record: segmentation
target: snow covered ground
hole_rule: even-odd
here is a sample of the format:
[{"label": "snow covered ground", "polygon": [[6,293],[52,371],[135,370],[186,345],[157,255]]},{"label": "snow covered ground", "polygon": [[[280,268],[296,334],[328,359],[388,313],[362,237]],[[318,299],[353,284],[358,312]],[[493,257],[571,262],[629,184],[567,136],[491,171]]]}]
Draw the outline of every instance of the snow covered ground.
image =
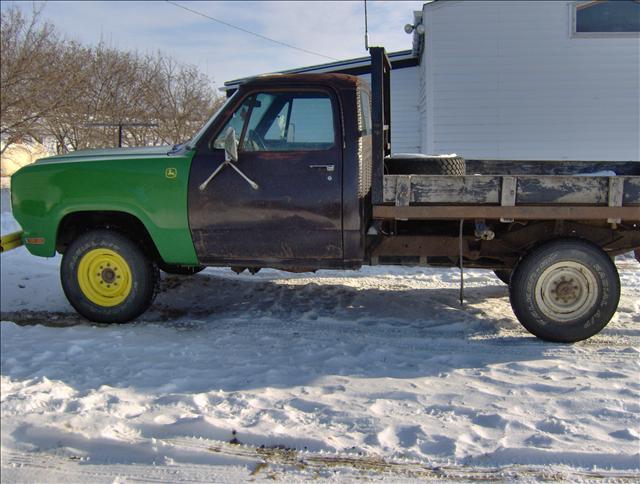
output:
[{"label": "snow covered ground", "polygon": [[[322,271],[314,275],[264,270],[255,276],[234,274],[229,270],[209,269],[193,277],[163,276],[162,291],[151,310],[132,325],[91,325],[75,314],[64,297],[58,278],[59,258],[37,259],[21,248],[1,256],[1,466],[3,482],[232,482],[276,478],[294,482],[322,478],[345,480],[533,480],[584,481],[608,478],[634,481],[640,477],[640,264],[628,257],[618,260],[624,291],[617,316],[601,334],[580,344],[566,345],[541,342],[522,329],[510,310],[506,287],[488,271],[468,271],[465,309],[458,304],[458,274],[456,270],[371,268],[356,272]],[[8,192],[2,189],[2,233],[17,228],[8,208]]]}]

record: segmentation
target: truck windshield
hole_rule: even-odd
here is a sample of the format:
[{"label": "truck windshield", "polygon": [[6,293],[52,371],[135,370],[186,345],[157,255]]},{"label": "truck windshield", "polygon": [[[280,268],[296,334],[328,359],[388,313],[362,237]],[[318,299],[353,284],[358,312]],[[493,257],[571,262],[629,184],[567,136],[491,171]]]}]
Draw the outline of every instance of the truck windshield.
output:
[{"label": "truck windshield", "polygon": [[224,111],[227,106],[237,94],[237,90],[233,95],[226,100],[222,105],[200,129],[185,145],[187,149],[192,149],[196,145],[199,140],[209,128],[218,116],[218,115]]}]

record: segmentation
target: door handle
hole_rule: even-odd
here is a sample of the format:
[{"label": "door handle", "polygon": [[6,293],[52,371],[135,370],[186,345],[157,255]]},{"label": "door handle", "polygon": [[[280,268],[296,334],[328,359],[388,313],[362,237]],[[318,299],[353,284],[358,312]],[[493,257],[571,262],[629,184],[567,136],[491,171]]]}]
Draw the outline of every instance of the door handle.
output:
[{"label": "door handle", "polygon": [[328,172],[333,172],[335,169],[335,165],[333,164],[328,164],[324,165],[320,164],[315,164],[313,165],[309,165],[309,168],[318,169],[324,169]]}]

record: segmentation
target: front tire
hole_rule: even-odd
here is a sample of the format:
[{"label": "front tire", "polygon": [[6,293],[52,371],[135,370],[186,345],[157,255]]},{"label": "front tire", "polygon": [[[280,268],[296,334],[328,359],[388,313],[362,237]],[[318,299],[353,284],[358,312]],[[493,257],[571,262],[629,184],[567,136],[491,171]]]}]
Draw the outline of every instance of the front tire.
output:
[{"label": "front tire", "polygon": [[598,333],[609,323],[617,308],[620,295],[620,283],[617,269],[607,254],[598,247],[588,242],[576,239],[564,239],[547,243],[535,249],[523,258],[513,272],[510,283],[510,300],[514,313],[523,326],[531,333],[544,340],[556,342],[574,342],[586,339]]},{"label": "front tire", "polygon": [[61,267],[61,283],[66,296],[73,307],[83,316],[92,321],[102,323],[123,323],[132,320],[147,310],[155,297],[158,277],[158,270],[153,261],[147,258],[140,246],[122,234],[111,230],[99,229],[82,234],[69,245],[63,257]]}]

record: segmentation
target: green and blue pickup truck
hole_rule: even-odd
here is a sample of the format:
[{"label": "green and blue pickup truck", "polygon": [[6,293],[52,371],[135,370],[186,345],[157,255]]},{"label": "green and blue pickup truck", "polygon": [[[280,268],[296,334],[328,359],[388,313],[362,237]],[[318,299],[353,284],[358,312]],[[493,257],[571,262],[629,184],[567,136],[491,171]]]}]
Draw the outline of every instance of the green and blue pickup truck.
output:
[{"label": "green and blue pickup truck", "polygon": [[79,313],[92,321],[120,323],[134,319],[149,307],[157,292],[159,269],[169,273],[194,274],[206,266],[226,266],[238,271],[268,267],[297,272],[321,269],[356,269],[366,264],[428,265],[493,269],[508,284],[513,311],[526,329],[545,340],[574,342],[594,335],[609,323],[617,307],[621,287],[613,257],[640,248],[640,163],[576,162],[521,162],[466,160],[453,155],[390,154],[389,63],[383,48],[372,48],[372,87],[356,77],[332,74],[262,76],[245,83],[190,141],[176,146],[81,151],[43,159],[18,171],[12,178],[12,212],[24,231],[20,237],[30,253],[44,257],[62,254],[61,281],[66,296]]}]

